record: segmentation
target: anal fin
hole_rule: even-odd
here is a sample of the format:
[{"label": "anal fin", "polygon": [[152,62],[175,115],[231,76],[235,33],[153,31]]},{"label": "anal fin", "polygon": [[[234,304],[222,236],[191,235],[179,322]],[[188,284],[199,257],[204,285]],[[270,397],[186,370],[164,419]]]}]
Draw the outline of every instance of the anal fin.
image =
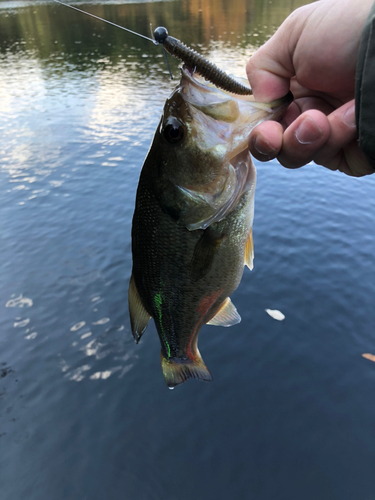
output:
[{"label": "anal fin", "polygon": [[146,328],[151,317],[146,310],[143,305],[137,289],[135,284],[133,275],[132,274],[129,285],[128,297],[129,309],[131,325],[132,333],[137,344]]},{"label": "anal fin", "polygon": [[161,362],[162,370],[165,381],[169,388],[173,388],[178,385],[185,382],[190,378],[193,378],[205,381],[211,381],[212,377],[205,364],[198,350],[197,351],[193,359],[184,359],[174,358],[166,359],[161,351]]},{"label": "anal fin", "polygon": [[211,325],[228,327],[237,324],[242,320],[236,308],[233,304],[229,296],[224,302],[222,306],[216,314],[207,324]]},{"label": "anal fin", "polygon": [[252,230],[251,228],[249,235],[245,248],[244,260],[244,264],[251,270],[253,269],[254,251],[254,250]]}]

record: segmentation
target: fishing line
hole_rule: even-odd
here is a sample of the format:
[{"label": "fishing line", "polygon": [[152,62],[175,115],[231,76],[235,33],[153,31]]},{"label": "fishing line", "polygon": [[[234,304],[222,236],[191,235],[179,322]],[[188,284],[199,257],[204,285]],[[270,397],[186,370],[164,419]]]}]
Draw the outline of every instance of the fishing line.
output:
[{"label": "fishing line", "polygon": [[164,55],[168,70],[169,70],[169,75],[170,73],[171,80],[173,80],[173,76],[171,70],[167,56],[167,54],[163,44],[162,43],[162,48]]},{"label": "fishing line", "polygon": [[104,22],[133,34],[143,38],[150,41],[155,45],[159,45],[158,44],[155,40],[131,30],[119,25],[95,15],[88,12],[82,10],[78,8],[60,1],[61,0],[54,0],[55,2],[80,12]]},{"label": "fishing line", "polygon": [[252,95],[252,90],[247,86],[241,83],[220,69],[214,64],[205,59],[204,57],[174,37],[168,35],[168,31],[163,27],[156,28],[153,34],[153,39],[95,15],[63,2],[59,0],[53,0],[55,2],[118,28],[150,41],[155,45],[162,45],[163,52],[171,79],[173,78],[166,52],[179,59],[189,67],[209,81],[219,88],[234,94],[245,95]]},{"label": "fishing line", "polygon": [[[150,41],[155,45],[159,45],[161,43],[153,39],[133,31],[129,29],[119,25],[107,20],[88,12],[82,10],[78,8],[60,1],[61,0],[54,0],[55,2],[85,14],[96,19],[104,22],[138,36]],[[166,51],[162,43],[163,52],[169,73],[172,80],[173,80],[173,77],[167,56]],[[150,22],[150,28],[152,34],[152,26]]]}]

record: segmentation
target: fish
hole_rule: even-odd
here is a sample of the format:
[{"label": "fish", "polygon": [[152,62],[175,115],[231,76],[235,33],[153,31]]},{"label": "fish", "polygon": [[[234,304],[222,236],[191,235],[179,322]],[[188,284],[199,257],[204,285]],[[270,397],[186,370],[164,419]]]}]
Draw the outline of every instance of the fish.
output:
[{"label": "fish", "polygon": [[198,334],[204,324],[230,326],[240,322],[241,318],[229,297],[241,281],[244,265],[252,269],[254,256],[252,232],[256,172],[247,148],[247,138],[252,128],[264,120],[280,118],[293,99],[291,91],[283,98],[268,104],[256,102],[247,81],[229,75],[179,40],[169,35],[167,29],[160,26],[153,32],[153,39],[58,0],[53,0],[62,5],[148,40],[182,61],[181,81],[167,100],[150,148],[141,171],[132,226],[132,247],[133,267],[129,284],[128,299],[131,327],[135,342],[139,342],[151,318],[154,319],[161,344],[161,364],[165,381],[171,389],[191,378],[211,381],[212,377],[198,351]]},{"label": "fish", "polygon": [[[198,334],[204,324],[226,326],[235,325],[242,320],[230,297],[240,283],[245,265],[252,270],[254,254],[252,233],[256,171],[247,147],[249,132],[263,120],[280,118],[292,100],[291,94],[268,104],[255,102],[253,95],[237,95],[219,88],[206,80],[185,64],[181,69],[181,80],[165,103],[161,118],[140,174],[132,225],[132,253],[133,265],[129,286],[128,299],[131,327],[135,342],[139,342],[151,318],[154,319],[161,346],[161,366],[165,382],[170,389],[192,378],[211,382],[212,377],[201,356],[198,347]],[[248,86],[246,79],[238,79]]]}]

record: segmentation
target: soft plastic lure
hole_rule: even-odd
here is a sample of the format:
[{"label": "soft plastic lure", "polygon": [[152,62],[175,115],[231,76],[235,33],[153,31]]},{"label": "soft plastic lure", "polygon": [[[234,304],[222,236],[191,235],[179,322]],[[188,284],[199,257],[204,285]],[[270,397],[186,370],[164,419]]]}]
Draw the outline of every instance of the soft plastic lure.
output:
[{"label": "soft plastic lure", "polygon": [[252,95],[252,90],[234,79],[194,50],[187,46],[179,40],[173,37],[168,35],[168,31],[163,27],[158,27],[154,32],[154,36],[155,42],[162,44],[163,46],[169,53],[183,62],[189,67],[219,88],[231,93],[242,95]]}]

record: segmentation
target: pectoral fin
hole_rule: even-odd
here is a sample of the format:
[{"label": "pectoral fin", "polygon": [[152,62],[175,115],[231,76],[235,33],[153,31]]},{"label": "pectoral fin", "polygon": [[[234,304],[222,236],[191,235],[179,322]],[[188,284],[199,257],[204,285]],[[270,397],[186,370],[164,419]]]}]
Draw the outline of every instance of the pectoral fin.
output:
[{"label": "pectoral fin", "polygon": [[253,268],[254,250],[253,239],[252,230],[251,228],[248,239],[246,243],[244,259],[244,264],[247,265],[250,270],[254,269]]},{"label": "pectoral fin", "polygon": [[224,302],[221,308],[216,314],[207,324],[211,325],[228,327],[237,324],[242,320],[236,308],[233,304],[229,296]]},{"label": "pectoral fin", "polygon": [[136,343],[138,343],[147,326],[149,321],[151,317],[146,310],[143,305],[135,284],[133,275],[132,274],[129,285],[128,297],[129,309],[131,325],[132,333]]}]

